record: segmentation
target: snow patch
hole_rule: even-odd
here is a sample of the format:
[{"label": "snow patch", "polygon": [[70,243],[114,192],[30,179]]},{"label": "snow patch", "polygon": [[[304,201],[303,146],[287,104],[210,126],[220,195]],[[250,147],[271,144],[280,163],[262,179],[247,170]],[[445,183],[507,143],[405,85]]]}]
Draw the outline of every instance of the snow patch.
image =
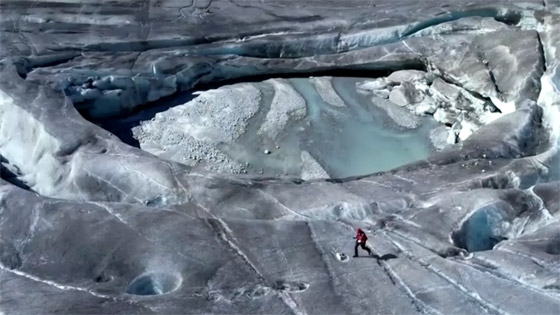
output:
[{"label": "snow patch", "polygon": [[502,114],[508,114],[514,112],[516,109],[515,101],[503,101],[497,97],[491,96],[490,98],[493,104],[500,110]]}]

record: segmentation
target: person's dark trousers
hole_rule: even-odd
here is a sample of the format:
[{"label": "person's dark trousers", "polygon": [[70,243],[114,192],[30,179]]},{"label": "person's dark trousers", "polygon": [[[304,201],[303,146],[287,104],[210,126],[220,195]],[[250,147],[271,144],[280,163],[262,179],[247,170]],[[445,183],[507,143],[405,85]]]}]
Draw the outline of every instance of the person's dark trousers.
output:
[{"label": "person's dark trousers", "polygon": [[358,248],[360,245],[362,249],[367,251],[370,256],[371,254],[371,250],[367,247],[366,246],[366,242],[360,243],[361,242],[356,242],[355,248],[355,252],[354,256],[358,256]]}]

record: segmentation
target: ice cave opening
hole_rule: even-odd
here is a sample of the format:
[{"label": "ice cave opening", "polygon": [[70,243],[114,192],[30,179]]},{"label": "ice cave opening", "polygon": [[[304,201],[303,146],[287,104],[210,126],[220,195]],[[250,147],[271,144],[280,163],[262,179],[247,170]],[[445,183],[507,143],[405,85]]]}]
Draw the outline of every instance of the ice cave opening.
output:
[{"label": "ice cave opening", "polygon": [[462,225],[460,229],[452,234],[452,239],[457,246],[465,249],[471,252],[490,250],[497,244],[502,241],[508,239],[504,235],[509,224],[505,220],[506,213],[500,209],[499,204],[490,204],[475,211]]}]

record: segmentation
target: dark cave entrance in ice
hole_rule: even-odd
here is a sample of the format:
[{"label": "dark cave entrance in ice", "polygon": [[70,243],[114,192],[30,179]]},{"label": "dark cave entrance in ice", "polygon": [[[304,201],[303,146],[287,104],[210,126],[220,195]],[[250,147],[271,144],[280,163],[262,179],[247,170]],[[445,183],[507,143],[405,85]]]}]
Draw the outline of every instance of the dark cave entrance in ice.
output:
[{"label": "dark cave entrance in ice", "polygon": [[476,210],[462,225],[460,229],[452,234],[452,238],[456,246],[463,248],[471,252],[490,250],[497,244],[502,241],[508,239],[504,236],[505,228],[508,222],[505,222],[505,212],[500,209],[499,204],[491,204]]}]

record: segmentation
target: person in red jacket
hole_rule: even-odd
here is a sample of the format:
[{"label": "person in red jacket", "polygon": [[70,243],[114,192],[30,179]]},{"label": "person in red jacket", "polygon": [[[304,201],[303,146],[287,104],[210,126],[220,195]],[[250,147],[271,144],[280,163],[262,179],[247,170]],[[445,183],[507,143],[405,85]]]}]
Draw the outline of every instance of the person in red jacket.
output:
[{"label": "person in red jacket", "polygon": [[367,246],[366,248],[366,242],[368,238],[367,237],[365,233],[359,228],[358,227],[356,237],[353,238],[356,239],[355,252],[354,257],[358,257],[358,248],[360,245],[362,249],[367,251],[370,256],[371,256],[372,252],[371,251]]}]

